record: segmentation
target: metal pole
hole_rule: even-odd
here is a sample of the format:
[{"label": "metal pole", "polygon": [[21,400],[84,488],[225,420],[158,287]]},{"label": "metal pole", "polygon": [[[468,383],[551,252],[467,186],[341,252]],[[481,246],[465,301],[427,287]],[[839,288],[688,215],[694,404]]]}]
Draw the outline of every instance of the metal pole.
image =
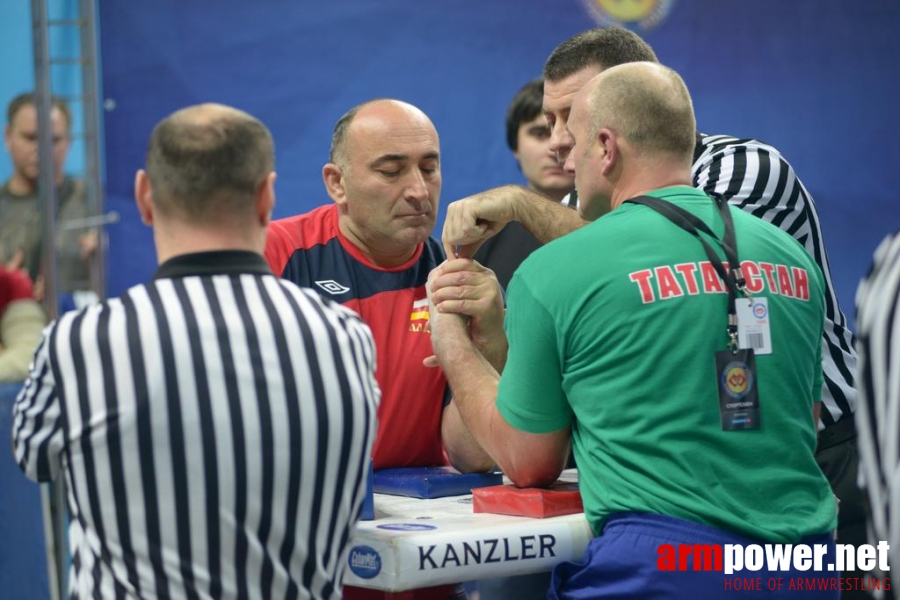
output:
[{"label": "metal pole", "polygon": [[[56,188],[51,117],[52,104],[50,83],[48,17],[44,0],[32,0],[32,27],[34,51],[36,90],[36,109],[38,124],[39,168],[38,190],[40,199],[43,226],[42,269],[44,284],[43,304],[49,318],[54,319],[58,315],[56,252]],[[51,597],[56,600],[62,598],[65,585],[64,504],[60,502],[62,481],[50,485],[42,490],[45,531],[50,530],[53,534],[46,540],[49,581],[51,585]]]},{"label": "metal pole", "polygon": [[[96,0],[80,0],[80,20],[82,24],[80,35],[82,65],[82,78],[83,110],[85,138],[85,178],[89,215],[101,218],[104,210],[103,193],[103,182],[101,170],[101,136],[99,96],[100,92],[98,73],[97,33],[95,25],[97,13]],[[91,281],[94,291],[100,299],[106,298],[106,272],[105,268],[106,238],[105,231],[101,228],[99,232],[99,243],[91,262]]]},{"label": "metal pole", "polygon": [[55,540],[54,525],[52,517],[53,512],[54,492],[52,484],[40,484],[40,493],[43,516],[46,556],[47,556],[48,578],[48,585],[50,596],[53,600],[59,600],[62,598],[61,587],[58,577],[58,572],[55,566]]},{"label": "metal pole", "polygon": [[44,307],[49,319],[56,319],[58,312],[57,291],[56,246],[56,192],[55,169],[53,157],[53,136],[51,120],[52,105],[49,62],[49,41],[46,8],[42,0],[32,0],[33,37],[34,41],[36,106],[38,126],[39,168],[38,187],[43,224],[42,269],[44,281]]}]

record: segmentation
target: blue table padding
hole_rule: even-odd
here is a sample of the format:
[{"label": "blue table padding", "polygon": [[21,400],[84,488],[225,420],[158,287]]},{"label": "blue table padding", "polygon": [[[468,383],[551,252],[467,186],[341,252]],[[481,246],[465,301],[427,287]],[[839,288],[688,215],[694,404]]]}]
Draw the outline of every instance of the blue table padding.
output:
[{"label": "blue table padding", "polygon": [[373,479],[373,468],[370,460],[367,471],[365,495],[362,503],[360,515],[360,520],[375,520],[374,502]]},{"label": "blue table padding", "polygon": [[413,467],[377,470],[374,474],[374,491],[378,493],[413,497],[426,499],[468,494],[475,488],[498,485],[502,484],[502,474],[498,472],[486,473],[462,474],[449,467]]}]

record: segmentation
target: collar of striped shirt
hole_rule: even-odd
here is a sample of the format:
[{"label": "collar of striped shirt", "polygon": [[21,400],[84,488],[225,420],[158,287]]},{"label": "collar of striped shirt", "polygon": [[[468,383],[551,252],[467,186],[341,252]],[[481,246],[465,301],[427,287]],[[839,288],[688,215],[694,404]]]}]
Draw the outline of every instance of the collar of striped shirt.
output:
[{"label": "collar of striped shirt", "polygon": [[173,257],[158,267],[153,277],[154,280],[166,278],[193,276],[204,276],[222,274],[230,275],[247,273],[264,275],[272,273],[262,256],[254,252],[241,250],[223,250],[186,254]]}]

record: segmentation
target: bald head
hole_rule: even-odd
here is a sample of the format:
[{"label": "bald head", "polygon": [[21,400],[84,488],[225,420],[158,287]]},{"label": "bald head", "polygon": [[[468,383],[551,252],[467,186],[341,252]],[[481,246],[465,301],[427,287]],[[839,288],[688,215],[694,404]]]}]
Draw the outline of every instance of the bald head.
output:
[{"label": "bald head", "polygon": [[354,107],[339,120],[334,131],[330,162],[323,166],[323,180],[329,195],[336,204],[341,232],[375,264],[384,267],[396,267],[408,261],[433,230],[439,203],[441,183],[439,138],[432,122],[421,110],[407,103],[390,99],[377,99]]},{"label": "bald head", "polygon": [[579,209],[584,219],[593,220],[614,209],[627,199],[651,190],[676,185],[691,185],[691,164],[695,139],[695,121],[690,97],[682,80],[674,71],[655,63],[637,62],[609,68],[586,82],[574,96],[571,113],[566,125],[575,145],[566,160],[565,169],[574,175],[579,198]]},{"label": "bald head", "polygon": [[426,114],[414,105],[394,99],[375,99],[356,106],[343,115],[336,123],[333,134],[330,153],[330,161],[345,170],[348,165],[348,147],[351,146],[350,139],[357,136],[369,137],[371,135],[378,135],[379,130],[396,126],[407,126],[422,127],[435,131],[433,124]]},{"label": "bald head", "polygon": [[156,210],[164,215],[173,214],[190,223],[209,224],[228,216],[251,214],[254,209],[255,193],[272,172],[274,165],[274,144],[269,130],[256,118],[242,111],[220,104],[201,104],[180,110],[161,121],[153,130],[148,148],[146,169],[152,190]]},{"label": "bald head", "polygon": [[592,79],[576,96],[575,104],[583,103],[590,120],[590,137],[594,138],[601,128],[608,128],[627,140],[636,153],[653,156],[662,154],[685,161],[689,166],[692,159],[696,133],[696,125],[691,98],[684,82],[675,71],[656,63],[635,62],[609,68]]}]

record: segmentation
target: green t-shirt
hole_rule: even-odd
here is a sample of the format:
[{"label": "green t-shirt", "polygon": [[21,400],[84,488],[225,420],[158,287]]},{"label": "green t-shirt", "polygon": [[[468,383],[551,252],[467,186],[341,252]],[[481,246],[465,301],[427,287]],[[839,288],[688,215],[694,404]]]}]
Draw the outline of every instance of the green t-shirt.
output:
[{"label": "green t-shirt", "polygon": [[[829,486],[814,459],[816,438],[812,409],[821,391],[821,343],[824,318],[823,278],[819,269],[797,242],[773,225],[733,208],[739,258],[754,296],[768,298],[773,352],[756,356],[761,425],[757,430],[723,431],[720,419],[714,353],[726,349],[727,295],[698,240],[648,207],[627,203],[590,224],[539,249],[522,264],[510,283],[505,324],[511,348],[499,387],[497,407],[510,425],[534,433],[546,433],[571,425],[585,512],[594,532],[600,534],[605,518],[624,511],[669,515],[770,542],[790,542],[835,528],[837,512]],[[677,186],[649,194],[681,206],[704,221],[721,237],[724,225],[712,200],[694,188]],[[719,244],[710,243],[722,256]]]}]

